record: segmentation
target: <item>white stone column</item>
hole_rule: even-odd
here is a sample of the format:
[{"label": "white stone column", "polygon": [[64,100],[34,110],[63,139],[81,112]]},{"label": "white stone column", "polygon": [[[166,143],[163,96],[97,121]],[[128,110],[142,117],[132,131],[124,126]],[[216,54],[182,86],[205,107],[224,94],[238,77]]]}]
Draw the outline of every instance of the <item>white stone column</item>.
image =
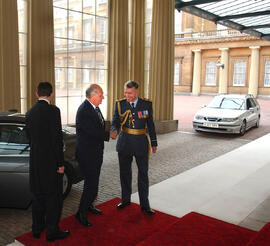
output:
[{"label": "white stone column", "polygon": [[260,46],[252,46],[248,47],[251,49],[251,62],[250,69],[249,84],[249,88],[248,93],[254,95],[252,96],[256,97],[258,92],[259,73],[259,52]]},{"label": "white stone column", "polygon": [[221,51],[221,56],[220,63],[224,65],[223,69],[221,66],[219,69],[219,93],[222,94],[227,93],[228,91],[228,80],[229,62],[229,55],[228,53],[229,49],[227,48],[222,48],[218,49]]},{"label": "white stone column", "polygon": [[201,75],[201,50],[199,49],[195,50],[191,50],[194,52],[194,62],[193,75],[192,90],[192,94],[195,95],[199,95],[200,93]]}]

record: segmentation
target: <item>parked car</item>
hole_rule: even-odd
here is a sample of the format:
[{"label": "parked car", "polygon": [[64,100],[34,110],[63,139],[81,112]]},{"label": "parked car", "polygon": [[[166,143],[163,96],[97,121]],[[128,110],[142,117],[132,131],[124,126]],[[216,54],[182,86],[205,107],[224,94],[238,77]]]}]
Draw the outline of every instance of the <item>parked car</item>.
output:
[{"label": "parked car", "polygon": [[260,119],[261,116],[260,107],[256,99],[251,95],[239,95],[228,94],[224,95],[219,95],[215,96],[209,104],[201,109],[195,114],[193,122],[193,128],[197,131],[211,132],[222,133],[234,133],[244,135],[247,130],[253,127],[259,127]]},{"label": "parked car", "polygon": [[[8,112],[2,112],[0,115],[0,207],[28,208],[31,202],[31,195],[29,185],[29,157],[30,149],[29,142],[26,136],[25,123],[25,116],[21,114]],[[75,143],[76,137],[75,133],[72,133],[70,129],[64,127],[63,131],[64,149],[64,160],[65,172],[63,178],[63,194],[64,198],[69,194],[72,184],[77,183],[83,179],[83,176],[75,159]]]}]

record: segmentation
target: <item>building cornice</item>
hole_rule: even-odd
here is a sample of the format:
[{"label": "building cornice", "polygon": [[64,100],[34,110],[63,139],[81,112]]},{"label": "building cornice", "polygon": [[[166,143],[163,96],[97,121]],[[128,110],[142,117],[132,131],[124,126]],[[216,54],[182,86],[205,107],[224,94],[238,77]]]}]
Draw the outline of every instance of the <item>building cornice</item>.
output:
[{"label": "building cornice", "polygon": [[[244,36],[242,37],[236,37],[220,38],[202,39],[182,40],[184,41],[175,41],[175,45],[184,45],[197,44],[201,44],[218,43],[230,42],[241,41],[259,41],[261,40],[263,43],[267,41],[263,40],[256,37],[250,36]],[[270,41],[269,44],[270,46]]]}]

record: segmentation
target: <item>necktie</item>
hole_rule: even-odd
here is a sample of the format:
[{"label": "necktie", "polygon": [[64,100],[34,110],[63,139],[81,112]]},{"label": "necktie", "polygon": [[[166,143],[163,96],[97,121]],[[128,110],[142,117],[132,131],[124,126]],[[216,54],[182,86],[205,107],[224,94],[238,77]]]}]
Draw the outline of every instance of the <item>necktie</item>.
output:
[{"label": "necktie", "polygon": [[101,111],[100,111],[99,107],[96,107],[95,110],[97,113],[102,125],[104,125],[104,122]]},{"label": "necktie", "polygon": [[135,108],[134,105],[133,101],[131,104],[132,108]]}]

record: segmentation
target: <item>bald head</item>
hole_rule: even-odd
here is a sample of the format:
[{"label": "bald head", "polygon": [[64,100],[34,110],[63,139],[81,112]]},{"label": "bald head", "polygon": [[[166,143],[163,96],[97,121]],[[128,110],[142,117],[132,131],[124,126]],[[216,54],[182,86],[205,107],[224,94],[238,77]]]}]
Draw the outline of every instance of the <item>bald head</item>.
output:
[{"label": "bald head", "polygon": [[98,85],[96,84],[92,84],[88,87],[90,88],[87,88],[86,92],[86,96],[91,103],[97,107],[101,104],[103,99],[104,99],[103,92],[102,88]]},{"label": "bald head", "polygon": [[97,91],[102,91],[102,89],[99,85],[95,84],[92,84],[87,88],[86,93],[86,97],[89,98],[92,96],[90,95],[96,94],[99,92]]}]

